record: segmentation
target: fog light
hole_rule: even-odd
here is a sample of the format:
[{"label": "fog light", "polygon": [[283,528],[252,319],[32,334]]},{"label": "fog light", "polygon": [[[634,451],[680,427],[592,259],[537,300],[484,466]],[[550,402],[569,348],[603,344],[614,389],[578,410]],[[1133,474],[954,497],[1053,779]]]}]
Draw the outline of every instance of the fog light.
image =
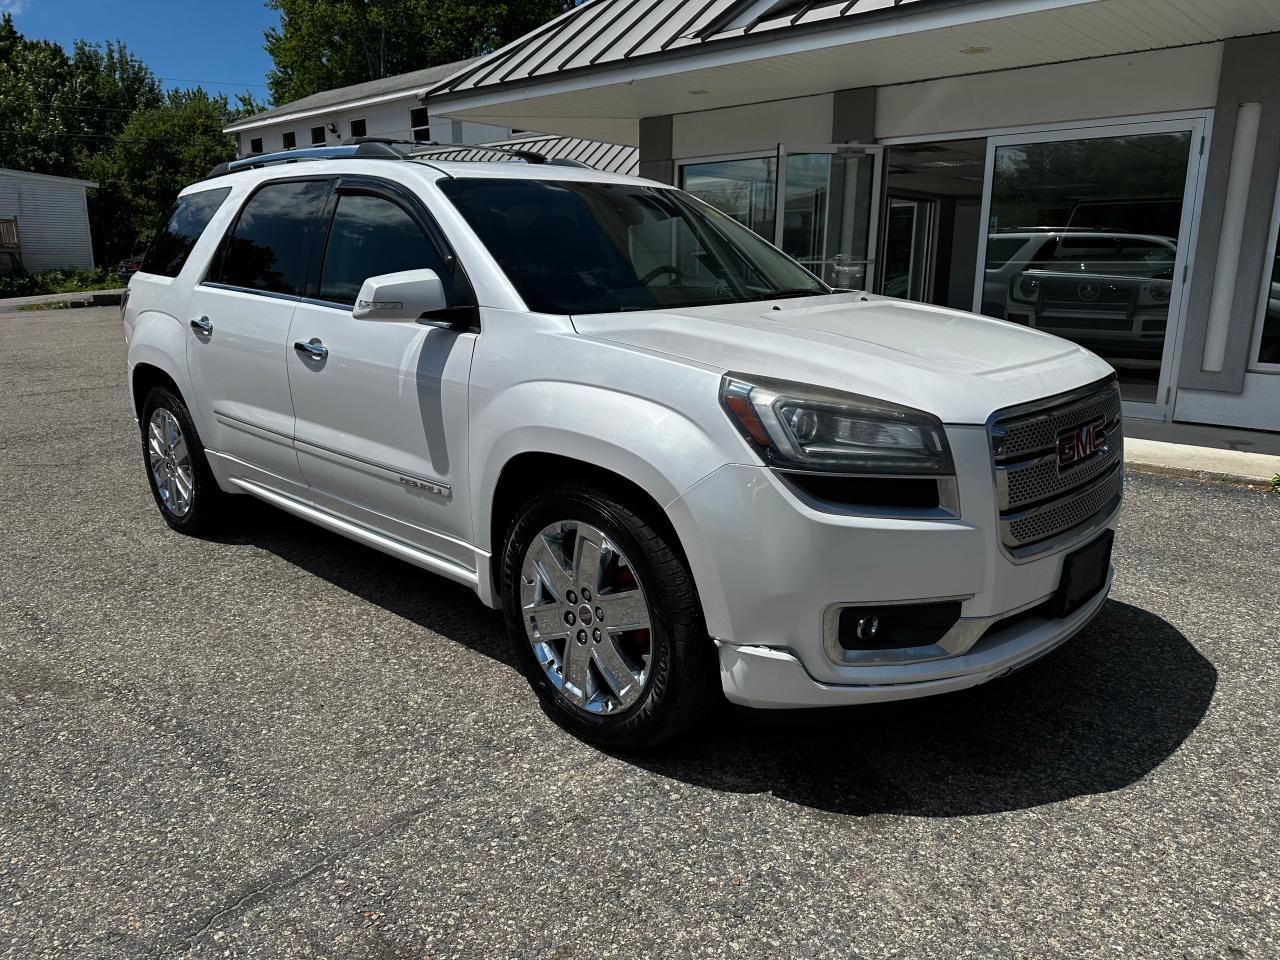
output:
[{"label": "fog light", "polygon": [[858,618],[855,629],[856,638],[862,641],[869,641],[874,638],[879,628],[879,617],[874,615]]},{"label": "fog light", "polygon": [[942,639],[960,618],[961,605],[960,601],[942,601],[931,603],[897,604],[874,606],[853,606],[841,608],[836,626],[838,643],[846,650],[866,650],[907,649],[932,645]]}]

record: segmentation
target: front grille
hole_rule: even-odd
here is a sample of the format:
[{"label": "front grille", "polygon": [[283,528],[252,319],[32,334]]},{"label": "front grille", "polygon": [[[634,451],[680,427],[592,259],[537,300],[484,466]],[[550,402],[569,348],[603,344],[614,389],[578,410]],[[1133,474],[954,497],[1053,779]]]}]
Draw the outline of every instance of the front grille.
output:
[{"label": "front grille", "polygon": [[[1093,387],[997,413],[989,425],[1002,545],[1017,559],[1035,555],[1110,515],[1118,505],[1123,491],[1123,441],[1120,394],[1114,377]],[[1059,439],[1074,430],[1099,423],[1105,436],[1104,446],[1070,465],[1060,466],[1058,453]]]}]

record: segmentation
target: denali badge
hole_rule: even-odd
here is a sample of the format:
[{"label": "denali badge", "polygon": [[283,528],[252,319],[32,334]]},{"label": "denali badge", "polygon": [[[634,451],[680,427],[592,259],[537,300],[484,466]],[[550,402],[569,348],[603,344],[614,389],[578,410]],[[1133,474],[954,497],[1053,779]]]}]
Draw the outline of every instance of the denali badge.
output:
[{"label": "denali badge", "polygon": [[1057,437],[1057,450],[1058,464],[1060,468],[1066,467],[1085,459],[1106,448],[1107,438],[1104,428],[1104,421],[1100,419],[1088,424],[1066,431]]}]

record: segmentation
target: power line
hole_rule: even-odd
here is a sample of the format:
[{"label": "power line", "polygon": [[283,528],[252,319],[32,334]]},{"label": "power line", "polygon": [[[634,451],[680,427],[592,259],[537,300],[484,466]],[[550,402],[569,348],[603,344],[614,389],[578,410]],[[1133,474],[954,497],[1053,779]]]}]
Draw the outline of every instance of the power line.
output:
[{"label": "power line", "polygon": [[260,87],[265,89],[269,89],[269,85],[265,83],[258,83],[239,81],[204,80],[185,78],[161,77],[157,77],[158,80],[171,82],[208,84],[222,86],[243,86]]}]

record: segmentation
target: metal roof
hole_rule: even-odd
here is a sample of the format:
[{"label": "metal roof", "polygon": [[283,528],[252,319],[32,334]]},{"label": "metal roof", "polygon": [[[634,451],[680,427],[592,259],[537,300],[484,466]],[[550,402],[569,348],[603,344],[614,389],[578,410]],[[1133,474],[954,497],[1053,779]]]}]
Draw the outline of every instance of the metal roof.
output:
[{"label": "metal roof", "polygon": [[972,0],[810,0],[799,2],[771,2],[759,0],[588,0],[560,17],[465,68],[428,91],[431,96],[440,96],[558,75],[568,71],[580,70],[742,38],[854,19],[894,15],[903,7],[924,3],[933,6]]},{"label": "metal roof", "polygon": [[399,94],[416,94],[426,87],[445,79],[479,60],[479,57],[431,67],[420,70],[324,91],[280,105],[236,121],[225,128],[226,133],[252,128],[288,117],[320,111],[334,107],[351,105],[395,96]]},{"label": "metal roof", "polygon": [[[636,147],[570,137],[547,135],[525,135],[487,143],[479,146],[530,150],[541,154],[550,159],[566,159],[580,162],[600,171],[630,176],[637,176],[639,165],[638,151]],[[519,158],[514,156],[507,160],[487,150],[462,146],[454,150],[433,150],[423,159],[459,162],[479,161],[518,162]]]}]

